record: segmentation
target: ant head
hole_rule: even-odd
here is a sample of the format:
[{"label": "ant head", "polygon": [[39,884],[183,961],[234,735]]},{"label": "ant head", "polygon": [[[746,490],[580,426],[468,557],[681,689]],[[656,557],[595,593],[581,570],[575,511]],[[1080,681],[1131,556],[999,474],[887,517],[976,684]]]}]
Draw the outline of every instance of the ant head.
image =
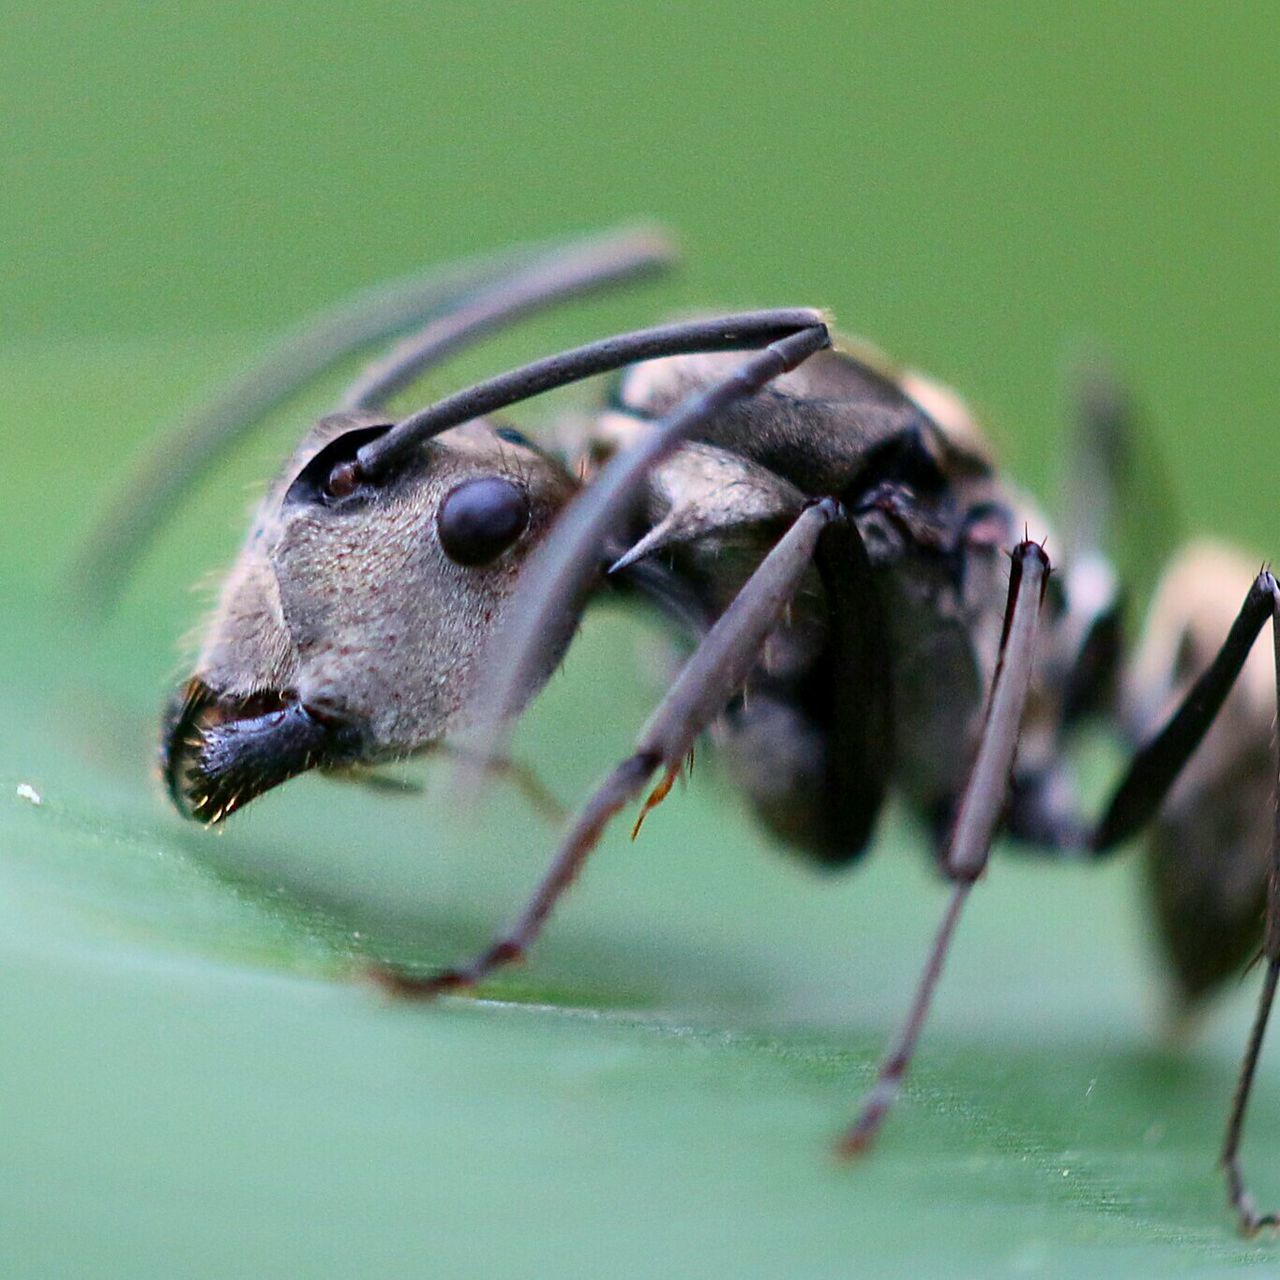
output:
[{"label": "ant head", "polygon": [[[262,503],[248,539],[226,580],[191,678],[174,698],[162,743],[162,767],[177,807],[202,820],[216,821],[262,792],[310,768],[375,761],[409,754],[455,730],[475,680],[477,660],[513,590],[519,568],[578,486],[566,470],[515,432],[479,419],[424,440],[375,481],[364,476],[356,452],[389,430],[387,419],[366,414],[339,414],[321,420],[308,434]],[[568,626],[528,694],[545,680],[572,632]]]}]

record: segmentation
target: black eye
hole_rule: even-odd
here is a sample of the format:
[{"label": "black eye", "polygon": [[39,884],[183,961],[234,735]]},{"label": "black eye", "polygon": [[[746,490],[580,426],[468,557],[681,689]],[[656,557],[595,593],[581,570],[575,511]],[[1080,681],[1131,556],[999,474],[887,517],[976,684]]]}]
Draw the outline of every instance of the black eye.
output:
[{"label": "black eye", "polygon": [[524,491],[509,481],[496,476],[464,482],[449,493],[442,503],[437,516],[437,526],[441,544],[447,555],[457,563],[468,566],[483,565],[493,560],[515,542],[527,527],[530,515],[528,498]]}]

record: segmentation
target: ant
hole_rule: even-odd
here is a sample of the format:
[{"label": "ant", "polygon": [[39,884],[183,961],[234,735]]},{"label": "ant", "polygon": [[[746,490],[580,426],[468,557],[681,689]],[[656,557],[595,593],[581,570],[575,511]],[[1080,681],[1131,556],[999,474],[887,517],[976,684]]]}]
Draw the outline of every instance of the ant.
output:
[{"label": "ant", "polygon": [[[706,731],[762,824],[788,847],[829,867],[854,863],[867,849],[891,787],[923,818],[952,892],[907,1017],[839,1150],[850,1157],[869,1149],[902,1086],[967,898],[1001,830],[1049,856],[1105,857],[1145,829],[1158,919],[1181,1001],[1197,1002],[1262,946],[1266,973],[1221,1152],[1231,1205],[1246,1235],[1280,1220],[1255,1208],[1239,1164],[1244,1115],[1280,968],[1275,751],[1276,673],[1254,642],[1269,618],[1280,650],[1278,582],[1227,547],[1193,543],[1166,570],[1132,659],[1121,642],[1121,586],[1101,549],[1129,443],[1132,411],[1114,383],[1096,373],[1083,389],[1066,566],[1051,572],[1042,516],[1001,475],[979,427],[953,392],[858,342],[834,338],[821,311],[775,308],[645,328],[534,361],[397,419],[388,401],[448,355],[539,309],[663,270],[675,256],[665,236],[641,230],[522,250],[377,289],[307,327],[188,424],[99,532],[84,580],[101,594],[115,587],[161,517],[230,441],[334,363],[397,334],[409,335],[362,374],[303,438],[267,492],[205,632],[197,662],[164,717],[160,768],[180,812],[214,824],[265,791],[311,768],[338,772],[405,757],[466,733],[472,769],[502,766],[507,729],[560,662],[588,602],[606,593],[634,598],[676,622],[692,651],[625,760],[611,770],[570,822],[545,876],[512,926],[470,963],[425,978],[387,969],[379,977],[392,992],[421,998],[469,987],[525,954],[615,814],[651,788],[640,817],[664,796]],[[1101,717],[1133,752],[1099,820],[1080,812],[1066,760],[1072,736]],[[608,397],[586,427],[567,422],[536,443],[494,415],[546,390],[609,373]]]}]

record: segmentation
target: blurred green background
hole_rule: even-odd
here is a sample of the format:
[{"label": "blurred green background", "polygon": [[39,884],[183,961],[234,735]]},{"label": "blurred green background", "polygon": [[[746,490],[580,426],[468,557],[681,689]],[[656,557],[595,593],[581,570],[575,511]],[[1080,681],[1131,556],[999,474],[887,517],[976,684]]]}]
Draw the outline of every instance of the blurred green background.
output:
[{"label": "blurred green background", "polygon": [[[480,1000],[395,1008],[355,979],[363,954],[427,963],[465,954],[520,899],[555,836],[504,792],[482,815],[453,813],[447,770],[426,768],[427,796],[395,801],[304,778],[211,835],[169,813],[151,777],[155,716],[207,594],[188,590],[233,554],[253,490],[333,388],[317,388],[230,460],[171,524],[109,622],[78,622],[63,586],[75,549],[134,454],[292,322],[354,288],[434,261],[646,216],[679,229],[689,261],[681,281],[535,324],[421,389],[690,305],[815,303],[971,396],[1018,479],[1050,499],[1060,443],[1062,354],[1089,339],[1118,354],[1145,402],[1187,524],[1275,554],[1271,414],[1280,397],[1275,357],[1277,22],[1272,5],[647,4],[69,4],[9,2],[0,47],[0,308],[8,506],[0,574],[8,616],[0,646],[0,1273],[6,1277],[1087,1275],[1275,1273],[1277,1246],[1235,1239],[1212,1163],[1254,985],[1246,980],[1181,1051],[1158,1038],[1159,987],[1133,858],[1095,872],[1000,857],[973,903],[911,1086],[874,1161],[840,1170],[825,1155],[900,1015],[942,899],[914,830],[895,817],[858,875],[821,879],[765,847],[712,767],[651,819],[634,848],[616,831],[529,965]],[[648,624],[608,613],[593,620],[519,740],[567,802],[626,747],[658,689]],[[1249,1162],[1265,1200],[1280,1196],[1280,1067],[1265,1060]]]}]

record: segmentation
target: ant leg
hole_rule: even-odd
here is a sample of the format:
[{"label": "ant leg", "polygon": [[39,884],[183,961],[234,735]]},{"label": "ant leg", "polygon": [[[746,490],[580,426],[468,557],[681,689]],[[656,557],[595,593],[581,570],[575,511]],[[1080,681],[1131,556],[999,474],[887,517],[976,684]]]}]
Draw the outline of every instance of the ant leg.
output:
[{"label": "ant leg", "polygon": [[[1117,571],[1109,555],[1129,506],[1138,505],[1146,512],[1146,493],[1134,489],[1134,450],[1137,425],[1132,399],[1112,368],[1097,358],[1079,362],[1071,371],[1073,410],[1062,480],[1064,592],[1070,606],[1059,622],[1059,646],[1072,657],[1061,677],[1063,736],[1090,714],[1111,707],[1122,651],[1121,629],[1124,600]],[[1011,830],[1018,826],[1017,798],[1010,816]]]},{"label": "ant leg", "polygon": [[515,923],[471,963],[420,979],[392,970],[376,970],[374,977],[394,994],[427,997],[474,985],[496,969],[521,958],[530,948],[560,897],[577,876],[612,816],[641,793],[656,770],[663,766],[669,778],[678,772],[699,735],[746,680],[770,631],[784,614],[812,560],[822,530],[843,514],[840,505],[831,498],[808,507],[767,555],[694,652],[638,737],[634,752],[610,773],[581,809],[563,839],[547,873]]},{"label": "ant leg", "polygon": [[1236,1214],[1240,1229],[1245,1236],[1252,1236],[1264,1227],[1280,1228],[1280,1215],[1273,1211],[1260,1214],[1245,1182],[1240,1157],[1245,1117],[1258,1061],[1280,974],[1280,903],[1277,899],[1277,860],[1273,858],[1273,867],[1268,889],[1267,925],[1263,951],[1267,962],[1262,990],[1233,1097],[1220,1161],[1227,1183],[1229,1204]]},{"label": "ant leg", "polygon": [[1013,552],[1008,603],[1000,651],[975,762],[962,796],[943,865],[954,887],[905,1023],[884,1060],[856,1119],[839,1140],[837,1154],[849,1158],[870,1149],[900,1090],[928,1014],[953,936],[970,889],[985,869],[996,830],[1005,806],[1031,675],[1043,596],[1050,569],[1048,557],[1039,544],[1025,540]]},{"label": "ant leg", "polygon": [[[533,810],[550,824],[561,825],[568,816],[567,810],[529,764],[509,757],[497,757],[485,763],[485,771],[496,778],[509,783]],[[328,779],[389,795],[409,796],[418,795],[427,789],[423,783],[382,771],[379,767],[358,765],[324,769],[324,774]],[[442,741],[430,745],[421,753],[465,759],[465,750],[450,742]]]},{"label": "ant leg", "polygon": [[[558,826],[568,818],[568,811],[530,764],[507,756],[500,756],[481,763],[481,767],[488,773],[511,784],[517,792],[538,815],[550,824]],[[440,754],[465,761],[470,759],[470,753],[461,745],[445,741],[436,746]]]},{"label": "ant leg", "polygon": [[[1061,484],[1066,544],[1063,559],[1070,574],[1095,589],[1097,577],[1108,577],[1112,591],[1118,591],[1118,582],[1148,587],[1151,567],[1168,561],[1185,539],[1164,456],[1147,427],[1146,415],[1117,369],[1098,353],[1086,353],[1074,363],[1069,376],[1073,418]],[[1132,548],[1143,547],[1142,560],[1134,560]],[[1121,562],[1113,566],[1107,560],[1108,551]]]},{"label": "ant leg", "polygon": [[1060,480],[1067,565],[1101,556],[1114,539],[1120,506],[1133,498],[1134,440],[1137,424],[1131,396],[1114,369],[1104,360],[1091,356],[1074,363],[1069,372],[1069,388],[1072,411],[1064,472]]},{"label": "ant leg", "polygon": [[[1218,655],[1195,683],[1162,731],[1137,753],[1090,842],[1095,853],[1109,852],[1151,819],[1220,710],[1264,624],[1271,618],[1275,651],[1277,700],[1280,704],[1280,589],[1270,571],[1257,576]],[[1280,812],[1273,812],[1270,870],[1262,951],[1267,970],[1232,1101],[1220,1161],[1227,1183],[1228,1200],[1243,1233],[1251,1236],[1263,1227],[1280,1227],[1280,1213],[1259,1213],[1245,1183],[1240,1157],[1245,1117],[1259,1057],[1280,974]]]},{"label": "ant leg", "polygon": [[[615,232],[576,241],[534,246],[377,285],[339,303],[291,332],[264,358],[231,383],[219,396],[190,415],[147,456],[100,519],[73,574],[78,599],[100,609],[110,605],[144,546],[182,494],[250,428],[287,399],[355,352],[429,320],[406,376],[412,376],[509,319],[519,318],[544,303],[553,303],[662,268],[674,254],[659,235],[644,230]],[[361,407],[379,405],[402,384],[378,365],[346,394],[361,396]]]}]

